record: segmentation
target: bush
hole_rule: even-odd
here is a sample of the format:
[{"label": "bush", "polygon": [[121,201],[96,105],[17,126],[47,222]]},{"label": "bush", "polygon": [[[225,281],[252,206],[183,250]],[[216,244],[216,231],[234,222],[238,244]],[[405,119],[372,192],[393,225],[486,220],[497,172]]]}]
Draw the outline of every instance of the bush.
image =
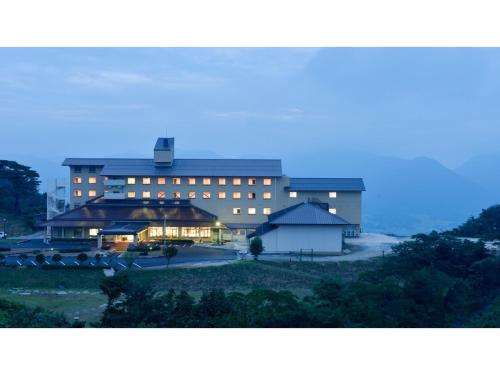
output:
[{"label": "bush", "polygon": [[35,259],[38,264],[43,264],[46,260],[46,259],[45,255],[40,253],[36,255]]},{"label": "bush", "polygon": [[9,247],[0,246],[0,252],[6,252],[11,251],[11,248]]},{"label": "bush", "polygon": [[79,255],[78,253],[77,260],[80,262],[84,262],[88,260],[88,255],[85,253],[80,253]]},{"label": "bush", "polygon": [[257,260],[259,255],[263,252],[264,248],[262,243],[262,239],[261,238],[257,236],[252,239],[250,243],[250,249],[249,249],[255,260]]},{"label": "bush", "polygon": [[178,250],[175,246],[171,245],[168,245],[164,250],[163,252],[167,259],[167,266],[169,265],[170,261],[170,259],[177,255],[178,251]]},{"label": "bush", "polygon": [[62,260],[62,256],[59,254],[57,253],[53,255],[51,259],[52,259],[53,262],[60,262]]}]

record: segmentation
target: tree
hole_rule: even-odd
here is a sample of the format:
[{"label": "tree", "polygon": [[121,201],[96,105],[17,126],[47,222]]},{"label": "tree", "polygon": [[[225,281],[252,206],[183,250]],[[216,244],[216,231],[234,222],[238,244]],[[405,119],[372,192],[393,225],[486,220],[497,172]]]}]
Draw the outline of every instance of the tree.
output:
[{"label": "tree", "polygon": [[252,239],[250,243],[250,249],[249,249],[255,260],[258,260],[258,256],[262,253],[264,249],[261,238],[257,236]]},{"label": "tree", "polygon": [[53,262],[60,262],[62,260],[62,256],[58,253],[57,253],[53,255],[51,259],[52,259]]},{"label": "tree", "polygon": [[42,265],[46,260],[46,259],[45,255],[40,253],[41,254],[37,254],[35,258],[36,262],[40,265]]},{"label": "tree", "polygon": [[85,253],[79,253],[77,257],[77,260],[80,262],[86,262],[84,261],[88,260],[88,255]]},{"label": "tree", "polygon": [[123,254],[123,258],[129,269],[131,269],[137,257],[137,252],[128,250]]},{"label": "tree", "polygon": [[104,278],[101,282],[99,286],[103,292],[108,298],[108,304],[111,305],[113,301],[114,301],[123,293],[129,290],[130,286],[129,279],[127,275],[122,273],[118,273],[118,274],[112,277]]},{"label": "tree", "polygon": [[167,258],[167,266],[168,268],[171,258],[175,257],[178,253],[178,249],[174,246],[172,245],[168,245],[163,251],[164,256]]},{"label": "tree", "polygon": [[38,192],[38,187],[40,183],[38,173],[30,168],[30,167],[19,164],[17,162],[5,160],[0,160],[0,186],[3,194],[6,192],[8,196],[12,197],[12,208],[15,213],[20,213],[22,200],[31,197],[39,195]]}]

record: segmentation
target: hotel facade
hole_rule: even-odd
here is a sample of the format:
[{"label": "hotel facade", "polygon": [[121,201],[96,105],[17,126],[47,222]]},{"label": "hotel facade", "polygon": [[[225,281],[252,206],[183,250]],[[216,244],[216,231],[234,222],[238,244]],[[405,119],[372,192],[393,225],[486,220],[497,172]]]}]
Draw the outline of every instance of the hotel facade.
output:
[{"label": "hotel facade", "polygon": [[164,233],[168,238],[188,238],[197,241],[242,240],[273,213],[304,202],[316,202],[326,206],[330,213],[338,216],[347,222],[343,231],[345,236],[352,237],[359,236],[361,228],[362,193],[365,189],[362,178],[293,178],[283,174],[281,159],[175,159],[175,138],[159,138],[154,148],[153,158],[147,159],[100,158],[68,158],[62,163],[69,168],[70,180],[70,210],[47,221],[47,236],[48,240],[61,239],[94,239],[112,241],[144,241],[163,237]]}]

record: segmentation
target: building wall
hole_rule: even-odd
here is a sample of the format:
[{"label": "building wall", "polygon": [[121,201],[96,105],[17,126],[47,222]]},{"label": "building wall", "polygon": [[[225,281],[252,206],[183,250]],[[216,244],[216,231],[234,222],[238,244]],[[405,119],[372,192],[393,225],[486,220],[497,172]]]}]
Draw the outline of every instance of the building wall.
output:
[{"label": "building wall", "polygon": [[[95,197],[90,197],[87,193],[91,190],[96,190],[96,196],[99,196],[104,194],[103,176],[100,176],[100,173],[103,167],[99,166],[95,167],[95,173],[89,171],[90,167],[86,166],[81,167],[81,172],[76,172],[75,167],[71,166],[70,169],[70,207],[73,208],[80,206],[84,204],[88,201],[94,199]],[[96,184],[90,184],[89,182],[89,177],[96,177]],[[75,195],[75,190],[82,190],[82,197],[76,197]],[[79,177],[82,179],[82,183],[75,183],[75,177]]]},{"label": "building wall", "polygon": [[312,249],[316,252],[342,252],[343,228],[339,225],[281,225],[276,229],[268,232],[261,236],[263,243],[265,253],[290,252],[300,251],[300,249]]}]

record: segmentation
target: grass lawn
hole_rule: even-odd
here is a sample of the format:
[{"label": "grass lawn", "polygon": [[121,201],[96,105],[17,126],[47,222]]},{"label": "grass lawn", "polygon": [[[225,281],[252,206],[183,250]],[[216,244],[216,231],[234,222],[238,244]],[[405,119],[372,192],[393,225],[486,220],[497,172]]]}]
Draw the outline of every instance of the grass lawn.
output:
[{"label": "grass lawn", "polygon": [[[295,262],[245,261],[227,265],[198,268],[169,268],[171,269],[126,271],[132,281],[144,285],[148,285],[159,291],[166,291],[172,288],[178,291],[185,290],[195,297],[199,297],[204,290],[219,288],[228,291],[236,291],[247,292],[256,288],[263,288],[279,290],[289,290],[300,297],[310,294],[314,286],[324,277],[337,277],[344,280],[352,280],[369,267],[371,261],[345,262]],[[100,293],[99,284],[104,277],[102,270],[75,269],[0,268],[0,297],[34,306],[39,306],[49,310],[64,313],[70,321],[76,316],[88,322],[98,320],[102,311],[99,306],[106,303],[106,297]],[[31,293],[26,295],[11,292],[15,287]],[[56,294],[57,290],[64,294]]]}]

